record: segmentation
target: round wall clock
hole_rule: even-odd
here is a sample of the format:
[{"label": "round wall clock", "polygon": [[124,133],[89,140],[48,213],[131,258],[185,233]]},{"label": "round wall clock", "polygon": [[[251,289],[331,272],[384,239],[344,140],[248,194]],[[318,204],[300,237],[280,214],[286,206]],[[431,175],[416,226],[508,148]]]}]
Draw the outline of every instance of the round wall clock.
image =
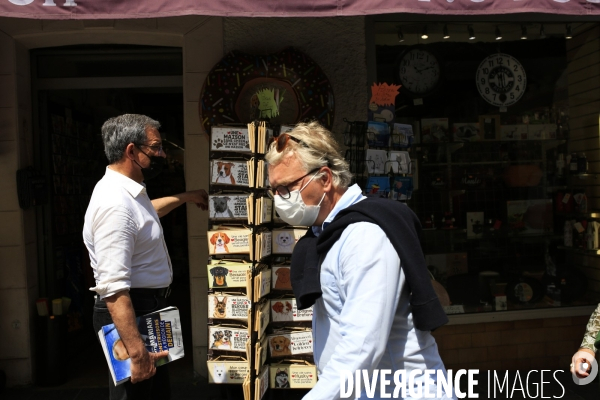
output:
[{"label": "round wall clock", "polygon": [[432,93],[437,87],[440,82],[441,76],[441,66],[436,56],[430,51],[423,46],[412,46],[400,55],[397,65],[397,71],[398,81],[402,86],[400,90],[415,97],[423,97]]},{"label": "round wall clock", "polygon": [[476,77],[476,82],[480,95],[489,103],[495,106],[502,107],[513,105],[523,96],[526,86],[526,73],[521,63],[515,58],[509,55],[500,53],[489,56],[482,61],[477,70]]}]

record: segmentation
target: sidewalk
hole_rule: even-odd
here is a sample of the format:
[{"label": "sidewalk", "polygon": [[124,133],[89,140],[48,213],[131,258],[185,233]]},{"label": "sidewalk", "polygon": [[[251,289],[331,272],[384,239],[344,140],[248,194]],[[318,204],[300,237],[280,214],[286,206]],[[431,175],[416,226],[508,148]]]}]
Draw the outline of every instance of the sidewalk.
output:
[{"label": "sidewalk", "polygon": [[[93,387],[73,387],[69,383],[54,387],[39,387],[31,386],[6,389],[0,396],[4,400],[106,400],[108,393],[107,386]],[[193,379],[189,377],[175,376],[172,372],[172,400],[243,400],[240,386],[208,384],[206,378]],[[550,382],[544,384],[543,398],[554,398],[566,400],[591,400],[600,398],[600,390],[598,379],[586,386],[577,386],[573,382],[569,373],[557,373],[556,376],[560,384],[553,379],[551,374],[548,375]],[[539,382],[529,382],[529,394],[520,392],[515,372],[509,373],[509,389],[505,389],[503,394],[497,393],[493,396],[493,387],[490,386],[490,396],[488,396],[488,389],[486,379],[487,372],[481,371],[479,375],[479,384],[475,390],[479,395],[479,399],[513,399],[517,400],[526,399],[542,398]],[[291,390],[269,390],[265,396],[265,400],[301,400],[302,392]],[[527,371],[523,371],[519,374],[524,388],[526,384]],[[508,392],[517,381],[516,390],[512,394]]]}]

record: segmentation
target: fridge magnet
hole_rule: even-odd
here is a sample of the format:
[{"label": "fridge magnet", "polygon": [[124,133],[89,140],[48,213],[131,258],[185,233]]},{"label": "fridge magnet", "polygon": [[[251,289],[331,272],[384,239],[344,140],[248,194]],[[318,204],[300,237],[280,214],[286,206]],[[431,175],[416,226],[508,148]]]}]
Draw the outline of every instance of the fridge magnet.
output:
[{"label": "fridge magnet", "polygon": [[267,336],[270,354],[272,358],[282,357],[299,354],[313,354],[312,333],[310,329],[304,329],[294,330],[286,329],[277,331]]},{"label": "fridge magnet", "polygon": [[206,266],[207,268],[209,276],[208,280],[209,288],[218,288],[247,287],[247,271],[251,271],[252,267],[252,263],[244,263],[232,261],[224,261],[214,260]]},{"label": "fridge magnet", "polygon": [[271,321],[276,322],[305,321],[312,321],[313,312],[312,307],[302,310],[298,310],[295,298],[280,298],[280,299],[271,299]]},{"label": "fridge magnet", "polygon": [[272,272],[273,276],[271,281],[273,286],[272,288],[278,290],[292,290],[290,275],[290,265],[284,266],[278,265],[280,266],[272,266]]},{"label": "fridge magnet", "polygon": [[245,296],[234,293],[218,292],[213,294],[208,295],[208,314],[209,318],[220,319],[231,319],[247,321],[248,317],[248,311],[251,307],[251,301]]},{"label": "fridge magnet", "polygon": [[248,129],[244,128],[228,127],[217,127],[213,126],[211,130],[211,151],[229,151],[246,153],[250,152],[250,144],[249,140]]},{"label": "fridge magnet", "polygon": [[211,161],[211,184],[224,185],[228,185],[249,186],[248,175],[248,170],[246,162],[244,161],[222,160],[216,159]]},{"label": "fridge magnet", "polygon": [[251,230],[246,228],[228,227],[221,226],[221,227],[207,232],[208,246],[210,255],[223,254],[250,254],[250,242]]},{"label": "fridge magnet", "polygon": [[248,330],[246,327],[238,325],[228,325],[223,324],[219,325],[213,325],[209,326],[209,349],[218,350],[226,350],[246,353],[246,342],[248,339]]},{"label": "fridge magnet", "polygon": [[241,357],[235,356],[219,356],[207,361],[209,378],[209,383],[222,384],[241,384],[249,373],[250,371],[249,364],[247,360]]},{"label": "fridge magnet", "polygon": [[304,360],[285,360],[278,363],[270,365],[270,387],[273,389],[300,388],[311,388],[317,383],[317,371],[316,366]]},{"label": "fridge magnet", "polygon": [[248,216],[247,207],[247,202],[248,194],[238,195],[227,194],[227,195],[218,194],[216,195],[209,195],[209,212],[210,218],[217,219],[234,219],[247,220]]}]

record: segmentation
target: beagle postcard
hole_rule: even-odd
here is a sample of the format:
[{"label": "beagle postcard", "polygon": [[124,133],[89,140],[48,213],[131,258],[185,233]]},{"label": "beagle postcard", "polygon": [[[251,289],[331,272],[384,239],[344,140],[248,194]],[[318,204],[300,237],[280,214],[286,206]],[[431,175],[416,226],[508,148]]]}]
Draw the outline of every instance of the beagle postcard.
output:
[{"label": "beagle postcard", "polygon": [[239,161],[219,159],[211,160],[211,184],[244,186],[249,186],[248,169],[246,161]]},{"label": "beagle postcard", "polygon": [[271,309],[271,321],[276,322],[306,321],[312,321],[313,313],[312,305],[310,308],[302,310],[298,310],[295,298],[282,298],[278,299],[271,299],[270,303]]},{"label": "beagle postcard", "polygon": [[289,360],[291,361],[285,361],[275,364],[270,364],[270,387],[274,389],[293,388],[313,388],[317,381],[317,370],[316,365],[311,364],[306,361],[302,362],[300,360],[296,361]]},{"label": "beagle postcard", "polygon": [[243,227],[227,227],[221,226],[213,230],[207,232],[207,236],[210,255],[243,254],[250,254],[250,250],[251,230]]},{"label": "beagle postcard", "polygon": [[312,333],[310,329],[294,330],[287,330],[281,330],[267,336],[269,347],[270,356],[274,358],[283,357],[300,354],[313,354]]},{"label": "beagle postcard", "polygon": [[213,294],[208,294],[208,318],[219,319],[232,319],[244,321],[248,321],[248,312],[251,308],[251,301],[245,296],[240,295],[237,293],[216,292]]},{"label": "beagle postcard", "polygon": [[247,360],[242,357],[234,356],[220,356],[207,361],[209,379],[209,383],[222,384],[241,384],[250,371],[249,364]]},{"label": "beagle postcard", "polygon": [[215,195],[209,195],[209,214],[211,219],[237,219],[247,221],[248,219],[248,214],[247,201],[249,194],[219,194]]},{"label": "beagle postcard", "polygon": [[292,254],[295,245],[298,241],[306,232],[306,228],[297,228],[290,227],[286,228],[274,229],[272,232],[272,254]]},{"label": "beagle postcard", "polygon": [[249,337],[247,328],[234,325],[211,325],[209,328],[209,349],[216,350],[226,350],[246,353],[246,342]]},{"label": "beagle postcard", "polygon": [[248,129],[244,128],[230,127],[211,127],[211,151],[227,151],[248,153],[251,151],[249,138]]},{"label": "beagle postcard", "polygon": [[252,270],[252,264],[232,261],[213,260],[207,265],[209,288],[213,289],[224,288],[243,288],[247,287],[247,272]]}]

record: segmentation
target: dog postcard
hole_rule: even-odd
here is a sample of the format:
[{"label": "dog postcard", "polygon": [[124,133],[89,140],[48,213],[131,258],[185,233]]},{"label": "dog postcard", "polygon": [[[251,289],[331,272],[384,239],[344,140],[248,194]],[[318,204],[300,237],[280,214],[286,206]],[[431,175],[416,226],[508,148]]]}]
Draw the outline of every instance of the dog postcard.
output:
[{"label": "dog postcard", "polygon": [[207,236],[210,255],[243,254],[250,254],[250,247],[251,231],[246,228],[241,228],[233,227],[229,228],[221,227],[219,229],[207,232]]},{"label": "dog postcard", "polygon": [[230,325],[213,325],[209,327],[209,349],[216,350],[224,350],[240,352],[246,352],[246,342],[248,339],[248,332],[247,328]]},{"label": "dog postcard", "polygon": [[295,298],[281,298],[279,299],[271,299],[271,321],[276,322],[305,321],[312,321],[313,313],[312,307],[302,310],[298,310]]},{"label": "dog postcard", "polygon": [[306,233],[306,229],[288,228],[284,228],[280,229],[274,229],[272,232],[272,254],[292,254],[295,245],[302,236]]},{"label": "dog postcard", "polygon": [[227,127],[211,127],[211,151],[227,151],[249,153],[250,151],[250,145],[247,128]]},{"label": "dog postcard", "polygon": [[238,161],[219,159],[211,160],[211,184],[223,185],[249,186],[248,171],[246,161]]},{"label": "dog postcard", "polygon": [[275,358],[301,354],[313,354],[312,335],[311,329],[294,331],[290,330],[284,330],[268,335],[267,338],[269,345],[269,350],[271,357]]},{"label": "dog postcard", "polygon": [[239,294],[225,293],[220,292],[218,293],[208,295],[208,318],[219,319],[232,319],[244,321],[248,321],[248,311],[251,307],[251,301],[245,296],[240,296]]},{"label": "dog postcard", "polygon": [[303,363],[291,361],[284,361],[274,364],[270,364],[270,387],[274,389],[295,388],[310,388],[314,387],[317,381],[317,370],[316,366],[307,362]]},{"label": "dog postcard", "polygon": [[244,380],[250,371],[249,364],[243,357],[229,356],[226,357],[220,356],[207,361],[209,379],[209,383],[224,384],[241,384]]},{"label": "dog postcard", "polygon": [[[272,270],[268,268],[264,268],[256,273],[256,276],[252,279],[254,279],[254,301],[256,302],[269,293],[270,293],[271,287],[272,274]],[[257,269],[261,267],[259,266]]]},{"label": "dog postcard", "polygon": [[237,219],[247,221],[248,216],[247,201],[249,194],[237,195],[229,194],[226,195],[222,194],[218,194],[216,195],[209,195],[209,217],[213,219]]},{"label": "dog postcard", "polygon": [[241,287],[243,288],[247,287],[247,271],[251,270],[253,264],[230,261],[213,260],[207,265],[209,288],[213,289],[224,288],[237,288]]},{"label": "dog postcard", "polygon": [[272,289],[279,290],[292,290],[290,275],[290,266],[289,265],[285,266],[272,266],[272,276],[271,281],[272,285]]}]

